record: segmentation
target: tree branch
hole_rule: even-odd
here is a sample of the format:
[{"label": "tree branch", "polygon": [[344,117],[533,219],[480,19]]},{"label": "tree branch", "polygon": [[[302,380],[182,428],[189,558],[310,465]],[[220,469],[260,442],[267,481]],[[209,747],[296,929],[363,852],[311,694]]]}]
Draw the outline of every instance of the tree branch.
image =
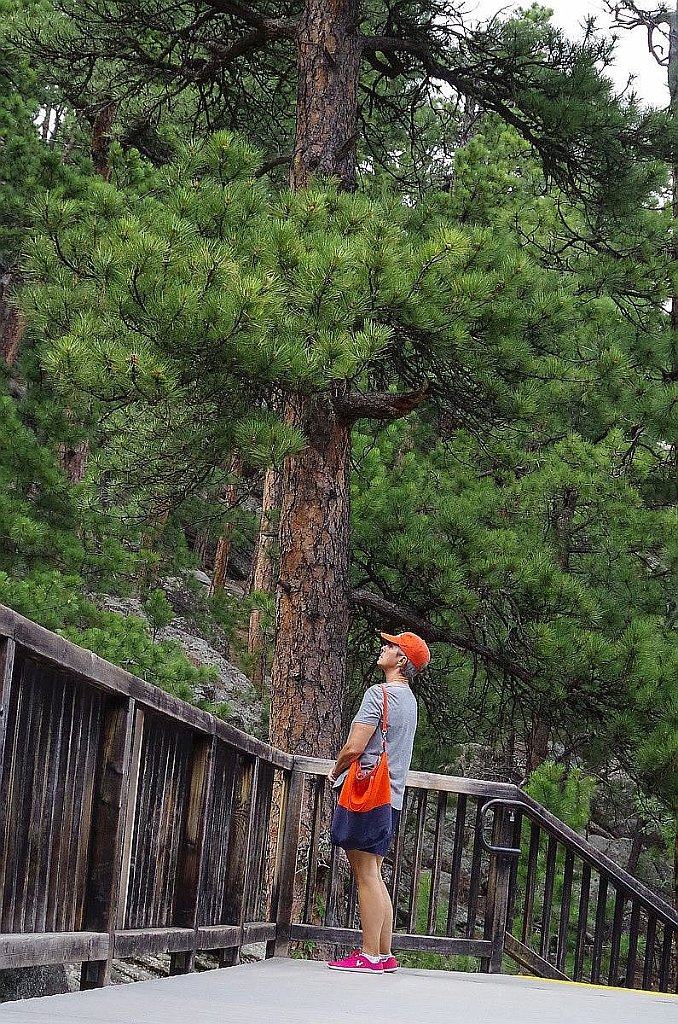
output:
[{"label": "tree branch", "polygon": [[261,165],[255,173],[255,177],[259,178],[264,176],[277,167],[286,164],[290,164],[293,157],[293,153],[288,153],[270,160]]},{"label": "tree branch", "polygon": [[428,394],[428,385],[424,385],[421,389],[415,391],[398,393],[390,392],[373,392],[366,394],[354,392],[336,397],[333,401],[334,408],[342,420],[352,423],[359,419],[394,420],[404,417],[418,407],[425,401]]},{"label": "tree branch", "polygon": [[[243,36],[227,46],[217,42],[208,42],[204,47],[217,58],[221,64],[227,64],[253,50],[265,46],[270,37],[262,30],[257,29]],[[211,69],[211,65],[207,66]]]},{"label": "tree branch", "polygon": [[466,74],[456,71],[439,62],[431,54],[430,48],[426,43],[415,40],[383,36],[366,37],[362,41],[362,51],[367,54],[380,52],[386,56],[398,52],[411,54],[419,59],[422,69],[430,78],[442,81],[475,100],[483,106],[500,114],[507,122],[515,127],[538,152],[542,152],[541,140],[536,132],[532,130],[526,119],[521,117],[495,93],[491,95],[481,87],[479,69],[467,69]]},{"label": "tree branch", "polygon": [[259,31],[263,32],[270,38],[293,38],[296,31],[297,21],[293,19],[275,18],[269,18],[263,17],[247,5],[233,0],[205,0],[206,5],[219,13],[232,15]]},{"label": "tree branch", "polygon": [[[646,27],[647,34],[648,51],[660,65],[664,67],[668,66],[670,45],[669,38],[671,23],[671,14],[665,6],[653,11],[641,10],[633,0],[605,0],[606,7],[614,19],[613,25],[629,30],[638,27]],[[654,32],[659,32],[666,40],[665,46],[661,47],[654,42]],[[667,30],[663,30],[663,26],[667,26]]]},{"label": "tree branch", "polygon": [[353,603],[376,611],[383,617],[387,624],[404,625],[416,632],[427,642],[442,642],[470,653],[499,668],[528,685],[532,683],[532,676],[528,671],[505,656],[478,643],[467,637],[436,626],[410,609],[395,604],[362,588],[353,590],[351,596]]}]

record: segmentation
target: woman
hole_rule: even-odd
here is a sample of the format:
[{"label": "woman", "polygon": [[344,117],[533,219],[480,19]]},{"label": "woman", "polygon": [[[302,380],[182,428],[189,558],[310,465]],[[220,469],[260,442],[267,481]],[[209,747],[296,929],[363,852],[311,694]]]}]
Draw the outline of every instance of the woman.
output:
[{"label": "woman", "polygon": [[[430,662],[430,652],[425,642],[414,633],[405,632],[398,635],[380,634],[384,642],[376,665],[383,671],[387,694],[387,747],[391,787],[392,821],[391,835],[383,842],[366,849],[345,849],[357,886],[362,935],[362,949],[341,960],[328,962],[329,969],[366,973],[392,973],[398,969],[398,964],[391,951],[393,908],[389,894],[381,875],[381,864],[389,849],[402,807],[406,777],[409,770],[417,721],[417,704],[408,683]],[[382,744],[379,726],[383,712],[383,693],[381,684],[376,684],[366,691],[360,708],[352,723],[348,738],[327,778],[335,788],[340,787],[352,762],[359,758],[363,767],[372,767],[379,755]]]}]

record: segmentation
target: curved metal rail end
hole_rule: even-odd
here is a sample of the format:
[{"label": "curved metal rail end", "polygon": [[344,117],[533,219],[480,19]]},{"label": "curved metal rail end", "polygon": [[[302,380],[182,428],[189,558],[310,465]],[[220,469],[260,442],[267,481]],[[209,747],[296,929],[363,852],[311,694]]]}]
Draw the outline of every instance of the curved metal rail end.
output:
[{"label": "curved metal rail end", "polygon": [[517,808],[524,807],[524,804],[520,801],[503,798],[493,798],[485,803],[481,808],[480,815],[481,828],[480,829],[480,838],[482,846],[490,853],[510,857],[518,857],[522,852],[520,847],[502,847],[492,845],[487,839],[485,835],[485,821],[488,811],[496,805],[500,805]]}]

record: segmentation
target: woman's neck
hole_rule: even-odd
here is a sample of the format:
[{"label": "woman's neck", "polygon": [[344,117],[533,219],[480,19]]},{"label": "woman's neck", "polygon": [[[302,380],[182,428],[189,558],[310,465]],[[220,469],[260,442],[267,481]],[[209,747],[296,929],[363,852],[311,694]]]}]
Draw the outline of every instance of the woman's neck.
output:
[{"label": "woman's neck", "polygon": [[400,671],[396,668],[384,671],[384,683],[388,685],[409,685],[409,682],[407,678],[401,675]]}]

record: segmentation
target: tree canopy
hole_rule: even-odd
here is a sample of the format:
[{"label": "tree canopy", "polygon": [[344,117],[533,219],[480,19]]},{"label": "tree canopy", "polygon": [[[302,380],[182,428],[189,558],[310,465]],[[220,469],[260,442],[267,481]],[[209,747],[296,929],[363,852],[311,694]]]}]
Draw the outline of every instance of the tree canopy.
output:
[{"label": "tree canopy", "polygon": [[[0,80],[8,109],[19,109],[30,174],[16,175],[6,261],[22,266],[20,300],[26,327],[4,401],[7,429],[23,439],[19,460],[6,451],[1,482],[9,542],[1,553],[8,582],[35,561],[51,571],[112,578],[93,555],[160,565],[172,546],[213,545],[236,522],[248,561],[257,541],[255,523],[264,472],[277,472],[280,489],[275,577],[276,624],[271,686],[271,738],[293,751],[333,754],[345,707],[348,640],[349,690],[367,677],[376,626],[417,628],[436,645],[433,669],[418,685],[428,708],[458,709],[437,719],[441,763],[453,743],[477,736],[496,744],[522,743],[533,768],[555,742],[563,757],[601,764],[613,752],[675,811],[675,774],[676,430],[675,336],[667,310],[676,275],[667,169],[673,158],[675,118],[615,95],[605,71],[613,45],[589,29],[579,43],[568,40],[539,7],[471,29],[460,5],[404,2],[248,4],[223,0],[170,3],[13,2],[7,46],[25,72]],[[49,621],[107,649],[120,651],[118,626],[93,624],[91,609],[59,624],[52,607]],[[63,447],[86,444],[84,478],[69,483]],[[156,593],[157,579],[144,571],[145,598]],[[251,506],[224,502],[230,486]]]}]

